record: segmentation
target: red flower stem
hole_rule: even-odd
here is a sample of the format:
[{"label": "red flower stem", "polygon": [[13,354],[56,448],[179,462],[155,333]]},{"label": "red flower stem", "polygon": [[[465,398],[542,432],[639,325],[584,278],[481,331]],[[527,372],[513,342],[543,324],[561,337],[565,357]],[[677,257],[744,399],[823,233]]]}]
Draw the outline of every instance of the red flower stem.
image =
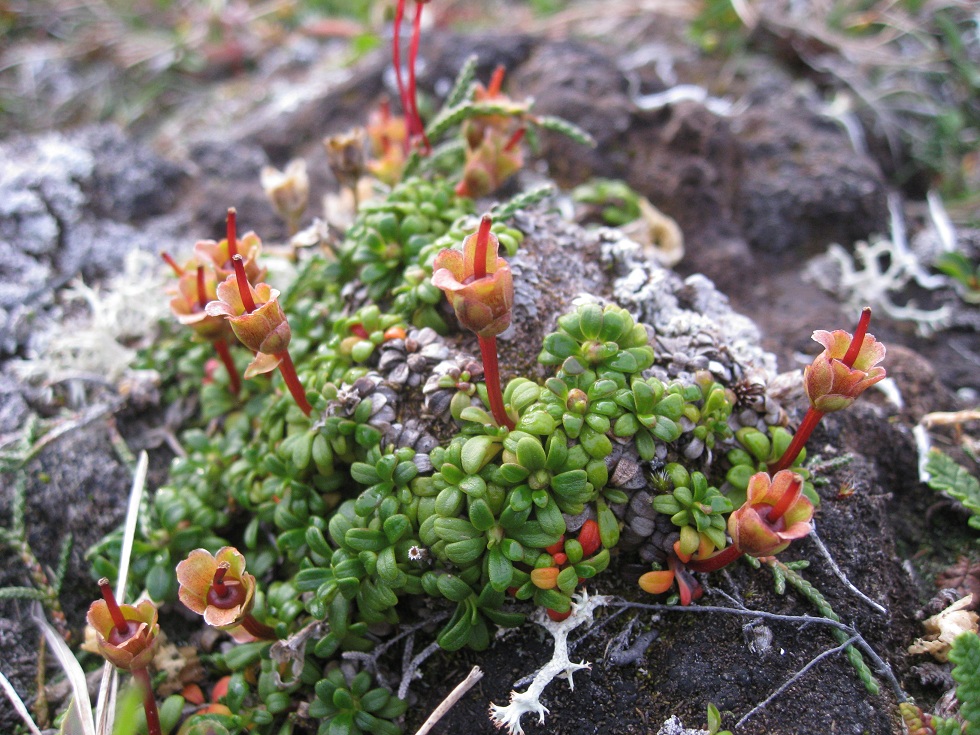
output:
[{"label": "red flower stem", "polygon": [[162,731],[156,702],[149,675],[147,670],[144,666],[143,668],[135,669],[131,672],[133,676],[139,683],[143,691],[143,703],[147,724],[148,735],[162,735]]},{"label": "red flower stem", "polygon": [[[816,410],[811,406],[804,417],[789,446],[777,462],[770,464],[767,468],[770,474],[789,468],[803,448],[824,414]],[[852,368],[859,354],[865,338],[871,317],[871,307],[865,307],[862,311],[860,319],[847,350],[841,361],[847,368]]]},{"label": "red flower stem", "polygon": [[218,339],[213,342],[214,347],[229,376],[230,385],[230,389],[233,395],[238,395],[241,388],[241,383],[237,368],[232,357],[226,340],[222,339]]},{"label": "red flower stem", "polygon": [[259,639],[266,640],[274,640],[278,638],[273,628],[260,622],[249,612],[242,620],[242,625],[250,634]]},{"label": "red flower stem", "polygon": [[521,127],[513,133],[503,149],[506,153],[512,151],[520,142],[524,137],[526,133],[526,127]]},{"label": "red flower stem", "polygon": [[401,106],[406,122],[406,149],[408,144],[408,138],[411,132],[409,123],[410,109],[405,83],[402,75],[400,51],[400,35],[406,0],[398,0],[396,7],[393,29],[393,36],[392,51],[394,68]]},{"label": "red flower stem", "polygon": [[196,278],[197,284],[198,305],[203,309],[207,305],[208,301],[206,290],[204,266],[200,265],[197,268]]},{"label": "red flower stem", "polygon": [[[484,366],[484,377],[492,413],[499,426],[505,426],[510,429],[514,429],[514,424],[506,414],[502,398],[495,336],[486,337],[478,336],[479,344]],[[492,219],[489,215],[484,215],[482,219],[478,230],[474,256],[474,280],[486,278],[487,252]]]},{"label": "red flower stem", "polygon": [[865,307],[862,311],[859,323],[853,335],[851,342],[847,351],[841,361],[849,368],[852,368],[862,348],[870,321],[871,315],[871,307]]},{"label": "red flower stem", "polygon": [[424,3],[417,0],[409,58],[409,73],[407,97],[411,107],[411,124],[408,131],[410,136],[420,135],[422,137],[424,150],[429,151],[431,147],[425,134],[418,108],[416,78],[417,59],[421,32],[421,20]]},{"label": "red flower stem", "polygon": [[294,400],[307,417],[312,413],[312,407],[306,399],[305,392],[300,382],[293,363],[287,350],[277,354],[277,356],[280,360],[279,369]]},{"label": "red flower stem", "polygon": [[478,280],[487,276],[487,250],[489,242],[489,237],[492,224],[492,217],[488,214],[484,214],[479,225],[475,249],[474,264],[474,280]]},{"label": "red flower stem", "polygon": [[802,489],[802,478],[794,472],[791,484],[776,503],[770,510],[768,516],[768,522],[772,524],[777,522],[800,496]]},{"label": "red flower stem", "polygon": [[688,569],[697,572],[711,572],[716,571],[739,559],[744,554],[737,547],[731,545],[708,557],[700,560],[692,559],[686,565]]},{"label": "red flower stem", "polygon": [[130,633],[129,623],[125,618],[114,596],[108,579],[103,577],[98,582],[102,596],[106,604],[111,617],[116,628],[120,635],[126,636]]},{"label": "red flower stem", "polygon": [[179,266],[170,254],[166,252],[161,252],[161,258],[174,270],[175,274],[179,277],[183,275],[185,271],[181,266]]},{"label": "red flower stem", "polygon": [[498,425],[505,426],[509,429],[514,429],[515,425],[506,412],[502,397],[495,336],[485,337],[479,336],[478,339],[484,366],[484,377],[492,414]]},{"label": "red flower stem", "polygon": [[810,407],[786,450],[778,460],[768,466],[768,472],[772,475],[780,471],[791,467],[807,442],[810,436],[822,418],[825,414]]},{"label": "red flower stem", "polygon": [[246,313],[250,314],[256,310],[256,305],[252,296],[250,284],[248,282],[244,267],[244,261],[241,255],[236,254],[232,259],[232,264],[235,271],[236,279],[239,291]]},{"label": "red flower stem", "polygon": [[505,67],[502,65],[498,65],[495,69],[492,75],[491,80],[487,89],[487,97],[493,97],[499,95],[502,87],[503,78],[505,73]]},{"label": "red flower stem", "polygon": [[229,258],[233,259],[238,255],[237,244],[237,213],[235,208],[229,208],[227,212],[226,223],[226,235],[228,246],[228,250]]}]

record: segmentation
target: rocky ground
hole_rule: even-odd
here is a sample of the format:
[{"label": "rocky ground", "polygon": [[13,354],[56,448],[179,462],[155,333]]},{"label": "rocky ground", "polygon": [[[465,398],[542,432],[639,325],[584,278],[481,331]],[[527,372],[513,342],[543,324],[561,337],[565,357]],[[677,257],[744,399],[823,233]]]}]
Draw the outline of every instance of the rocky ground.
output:
[{"label": "rocky ground", "polygon": [[[76,640],[93,590],[85,549],[120,522],[130,479],[127,452],[151,451],[150,488],[162,481],[171,455],[163,429],[179,426],[179,410],[166,411],[125,375],[125,364],[165,305],[153,273],[133,254],[186,251],[197,238],[220,237],[225,207],[237,206],[243,226],[272,241],[285,234],[258,184],[260,167],[306,156],[316,200],[333,187],[319,140],[359,122],[393,83],[385,54],[370,54],[350,67],[339,67],[334,42],[295,37],[251,72],[214,83],[206,92],[135,132],[108,125],[9,134],[0,144],[0,273],[0,440],[10,467],[28,451],[41,420],[54,428],[21,468],[0,475],[5,523],[11,527],[15,485],[26,484],[26,537],[43,564],[55,567],[63,538],[74,539],[61,603]],[[774,57],[751,56],[735,74],[685,44],[676,16],[625,18],[590,41],[574,40],[558,22],[532,33],[461,35],[433,29],[423,43],[422,87],[443,94],[466,55],[479,54],[481,80],[504,63],[512,97],[535,97],[537,112],[564,116],[591,132],[599,145],[588,153],[557,136],[544,135],[539,170],[566,188],[596,176],[624,179],[681,226],[686,252],[677,273],[706,275],[758,329],[757,346],[773,354],[781,371],[799,370],[799,354],[815,355],[812,329],[853,328],[862,294],[830,294],[815,283],[808,264],[834,241],[845,246],[892,233],[889,167],[883,156],[855,149],[845,127],[829,117],[815,86],[800,82]],[[914,323],[894,319],[877,305],[872,331],[889,346],[886,366],[903,400],[899,407],[881,392],[866,396],[851,410],[828,418],[810,443],[817,455],[853,454],[851,465],[829,473],[816,523],[821,539],[851,582],[886,610],[882,613],[847,589],[811,538],[794,545],[785,557],[812,561],[805,575],[891,669],[895,680],[879,673],[881,694],[869,695],[842,655],[827,656],[736,729],[735,733],[900,733],[893,683],[929,706],[945,691],[940,679],[925,684],[906,648],[920,634],[919,611],[936,590],[930,580],[970,542],[964,516],[920,483],[912,429],[926,413],[975,406],[980,379],[976,308],[965,308],[949,288],[931,292],[909,284],[891,297],[902,304],[912,295],[924,309],[949,309],[945,328],[924,336]],[[729,612],[630,611],[580,641],[572,657],[594,663],[575,677],[575,690],[557,681],[544,696],[550,713],[543,727],[524,719],[529,733],[648,733],[675,714],[691,727],[703,726],[708,702],[718,705],[729,728],[835,642],[824,627]],[[488,675],[452,711],[435,732],[491,732],[487,704],[504,702],[516,682],[549,658],[549,636],[531,624],[498,640],[487,653],[441,654],[424,666],[405,730],[412,732],[474,663]],[[798,594],[776,595],[769,573],[738,564],[713,578],[701,603],[795,616],[815,613]],[[24,601],[0,600],[0,668],[23,694],[34,691],[38,642]],[[922,201],[907,195],[900,210],[915,243],[932,237]],[[641,601],[626,563],[601,582],[598,592]],[[0,586],[28,583],[13,554],[0,572]],[[97,288],[125,272],[112,297],[88,295],[77,279]],[[96,328],[81,327],[86,297],[100,303]],[[698,85],[707,92],[663,97],[678,85]],[[12,713],[1,705],[0,730],[12,731]],[[962,242],[980,244],[976,231],[962,230]],[[935,438],[945,449],[956,449],[952,434]],[[504,374],[517,368],[502,350]],[[788,400],[792,423],[802,407]],[[639,639],[650,644],[623,655]]]}]

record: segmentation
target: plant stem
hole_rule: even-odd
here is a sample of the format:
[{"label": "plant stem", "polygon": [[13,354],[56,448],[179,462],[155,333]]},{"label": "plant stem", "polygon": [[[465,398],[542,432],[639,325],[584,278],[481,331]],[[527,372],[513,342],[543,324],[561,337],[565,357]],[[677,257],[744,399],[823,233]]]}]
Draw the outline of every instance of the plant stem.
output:
[{"label": "plant stem", "polygon": [[139,683],[143,691],[143,699],[144,711],[146,716],[148,735],[162,735],[162,733],[157,706],[149,676],[146,667],[138,669],[135,669],[131,672],[133,676]]},{"label": "plant stem", "polygon": [[493,73],[489,84],[487,88],[487,93],[488,97],[497,97],[501,91],[503,79],[505,72],[505,67],[501,64],[496,67]]},{"label": "plant stem", "polygon": [[228,562],[224,562],[219,564],[213,576],[211,585],[219,596],[223,596],[227,594],[227,586],[224,584],[223,579],[225,575],[230,568],[230,564]]},{"label": "plant stem", "polygon": [[273,628],[260,622],[249,612],[242,620],[242,625],[248,633],[261,640],[277,640],[278,638]]},{"label": "plant stem", "polygon": [[421,20],[424,2],[417,0],[409,58],[409,74],[407,96],[408,101],[411,107],[411,117],[407,126],[409,137],[418,135],[422,136],[424,151],[429,152],[431,146],[425,134],[418,108],[416,78],[417,57],[421,32]]},{"label": "plant stem", "polygon": [[299,379],[288,351],[283,351],[276,356],[280,359],[279,369],[293,398],[301,410],[308,416],[312,413],[312,407],[306,399],[305,392]]},{"label": "plant stem", "polygon": [[[789,468],[794,462],[825,413],[815,410],[811,405],[786,451],[775,463],[770,464],[767,468],[770,474]],[[859,321],[847,350],[841,361],[846,367],[851,368],[859,355],[870,323],[871,313],[871,307],[865,307],[862,311]]]},{"label": "plant stem", "polygon": [[701,560],[691,559],[686,565],[688,569],[697,572],[711,572],[716,571],[724,567],[742,557],[743,553],[735,545],[729,545],[713,555]]},{"label": "plant stem", "polygon": [[241,255],[236,254],[232,258],[232,262],[235,273],[240,296],[246,313],[250,314],[255,311],[256,305],[252,296],[250,284],[248,282],[244,267],[244,260]]},{"label": "plant stem", "polygon": [[524,137],[527,131],[526,127],[521,127],[513,133],[505,145],[502,151],[508,152],[512,151],[520,142]]},{"label": "plant stem", "polygon": [[804,417],[790,444],[778,461],[768,466],[768,470],[771,475],[790,467],[796,459],[824,414],[810,407]]},{"label": "plant stem", "polygon": [[768,522],[773,523],[778,521],[799,497],[802,491],[802,479],[799,475],[794,473],[791,477],[791,484],[776,503],[771,509],[768,515]]},{"label": "plant stem", "polygon": [[237,368],[231,355],[229,347],[226,340],[222,339],[218,339],[213,342],[215,350],[222,362],[229,376],[230,385],[229,386],[233,395],[238,395],[241,388],[241,383]]},{"label": "plant stem", "polygon": [[489,337],[478,337],[484,368],[484,375],[490,407],[494,418],[500,426],[505,426],[509,429],[513,429],[515,425],[508,416],[504,407],[501,389],[495,336]]},{"label": "plant stem", "polygon": [[228,245],[228,253],[229,259],[233,259],[238,255],[237,244],[237,212],[235,208],[230,208],[227,210],[226,223],[226,237]]},{"label": "plant stem", "polygon": [[871,311],[870,307],[865,307],[862,311],[859,323],[852,337],[851,342],[847,351],[841,361],[849,368],[852,368],[859,354],[864,342],[868,327],[870,323]]},{"label": "plant stem", "polygon": [[174,259],[170,254],[166,252],[161,252],[161,258],[174,270],[175,274],[179,277],[184,274],[184,270]]},{"label": "plant stem", "polygon": [[394,68],[401,106],[406,122],[406,135],[405,148],[409,147],[410,127],[408,122],[410,113],[410,103],[408,102],[406,86],[402,75],[400,51],[400,35],[406,0],[398,0],[396,7],[393,28],[393,35],[392,52]]},{"label": "plant stem", "polygon": [[129,633],[129,623],[125,618],[115,598],[107,578],[103,578],[99,580],[100,590],[116,629],[120,635],[127,636]]}]

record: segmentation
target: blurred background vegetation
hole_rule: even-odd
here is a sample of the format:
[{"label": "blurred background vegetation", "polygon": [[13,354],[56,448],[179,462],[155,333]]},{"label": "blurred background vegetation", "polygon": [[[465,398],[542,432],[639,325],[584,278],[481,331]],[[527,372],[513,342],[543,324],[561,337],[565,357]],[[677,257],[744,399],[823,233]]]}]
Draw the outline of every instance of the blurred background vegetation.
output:
[{"label": "blurred background vegetation", "polygon": [[[589,13],[607,18],[617,13],[664,12],[683,19],[690,43],[701,53],[733,66],[750,57],[765,55],[794,75],[813,81],[830,103],[842,95],[858,114],[868,134],[888,147],[893,181],[914,194],[936,186],[950,204],[975,212],[980,204],[980,6],[973,0],[769,0],[608,0],[601,2],[582,0],[436,0],[429,5],[435,25],[457,31],[497,29],[501,32],[533,31],[587,35]],[[0,139],[22,131],[39,131],[110,119],[139,133],[175,106],[189,104],[215,82],[256,72],[282,49],[335,53],[339,64],[348,64],[385,43],[395,2],[390,0],[0,0]]]}]

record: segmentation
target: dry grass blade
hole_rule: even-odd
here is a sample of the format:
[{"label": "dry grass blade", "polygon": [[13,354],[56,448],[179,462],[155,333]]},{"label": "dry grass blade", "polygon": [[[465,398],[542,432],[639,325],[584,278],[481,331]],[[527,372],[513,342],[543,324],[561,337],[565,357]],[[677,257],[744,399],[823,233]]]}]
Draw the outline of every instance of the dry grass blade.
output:
[{"label": "dry grass blade", "polygon": [[17,713],[25,723],[29,730],[34,735],[41,735],[41,732],[31,717],[27,707],[7,678],[0,672],[0,684]]},{"label": "dry grass blade", "polygon": [[55,655],[69,682],[74,696],[74,711],[73,715],[77,724],[77,730],[64,729],[65,734],[77,732],[81,735],[96,735],[95,723],[92,714],[85,675],[83,670],[70,649],[58,633],[44,618],[38,606],[34,608],[32,616],[44,635],[51,652]]},{"label": "dry grass blade", "polygon": [[[148,468],[148,455],[144,450],[139,457],[129,498],[120,559],[119,572],[115,592],[117,599],[121,601],[125,599],[125,593],[134,540]],[[116,696],[118,688],[118,673],[112,665],[106,662],[103,669],[96,709],[96,719],[99,733],[111,733],[113,728]]]}]

